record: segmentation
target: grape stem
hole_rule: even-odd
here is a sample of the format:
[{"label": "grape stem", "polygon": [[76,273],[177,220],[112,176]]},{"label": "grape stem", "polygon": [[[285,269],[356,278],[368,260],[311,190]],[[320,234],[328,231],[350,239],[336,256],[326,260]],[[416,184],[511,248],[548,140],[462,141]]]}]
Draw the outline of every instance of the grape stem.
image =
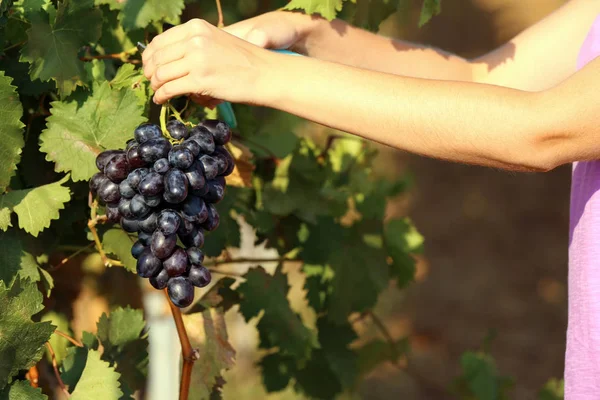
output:
[{"label": "grape stem", "polygon": [[188,400],[189,392],[191,381],[191,374],[194,363],[198,358],[198,354],[197,350],[193,349],[190,342],[182,317],[181,310],[171,302],[166,288],[164,292],[171,310],[181,344],[183,363],[182,368],[179,397],[179,400]]},{"label": "grape stem", "polygon": [[[92,235],[98,251],[105,266],[109,267],[114,266],[124,266],[123,262],[109,258],[104,251],[103,247],[96,229],[96,224],[106,222],[107,218],[103,215],[97,215],[98,201],[94,200],[90,202],[91,213],[90,214],[90,220],[88,220],[88,227]],[[89,198],[90,199],[93,197],[90,191]]]},{"label": "grape stem", "polygon": [[48,268],[49,271],[54,271],[65,265],[67,263],[73,258],[82,253],[87,251],[92,247],[96,244],[95,243],[91,243],[86,246],[77,248],[77,250],[73,253],[69,255],[69,256],[62,259],[61,262]]},{"label": "grape stem", "polygon": [[78,347],[84,347],[83,343],[77,340],[65,333],[61,331],[57,330],[55,330],[54,333],[66,339],[74,345]]},{"label": "grape stem", "polygon": [[223,13],[220,0],[216,0],[216,4],[218,16],[218,21],[217,26],[218,28],[222,28],[225,26],[224,23]]},{"label": "grape stem", "polygon": [[70,394],[60,376],[60,374],[58,370],[55,353],[50,343],[46,342],[45,344],[50,355],[52,360],[52,364],[54,371],[55,376],[61,389],[64,393],[67,398],[70,398]]}]

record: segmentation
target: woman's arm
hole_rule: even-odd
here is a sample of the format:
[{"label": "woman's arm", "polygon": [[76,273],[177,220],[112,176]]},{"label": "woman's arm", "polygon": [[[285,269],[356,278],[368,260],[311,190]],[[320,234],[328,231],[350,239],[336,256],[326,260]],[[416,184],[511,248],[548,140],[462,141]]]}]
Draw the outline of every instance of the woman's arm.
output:
[{"label": "woman's arm", "polygon": [[467,60],[442,50],[377,35],[352,26],[341,20],[328,21],[299,13],[283,12],[268,13],[227,27],[227,31],[262,47],[291,48],[311,57],[377,71],[420,78],[481,82],[532,91],[543,90],[567,78],[575,69],[577,53],[594,19],[600,12],[600,1],[590,0],[571,0],[561,7],[492,52],[471,60]]}]

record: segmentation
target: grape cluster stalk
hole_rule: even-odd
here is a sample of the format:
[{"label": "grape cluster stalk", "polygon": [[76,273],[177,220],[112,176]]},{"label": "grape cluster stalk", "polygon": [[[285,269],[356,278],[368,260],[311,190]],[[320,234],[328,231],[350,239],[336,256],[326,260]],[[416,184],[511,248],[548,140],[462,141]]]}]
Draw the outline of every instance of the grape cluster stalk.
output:
[{"label": "grape cluster stalk", "polygon": [[234,159],[224,146],[231,140],[231,130],[227,124],[219,120],[206,120],[190,128],[180,120],[174,119],[163,125],[166,132],[157,125],[146,122],[135,129],[134,138],[128,141],[125,149],[103,151],[96,157],[96,165],[99,171],[89,181],[90,190],[105,207],[108,222],[120,223],[122,229],[129,233],[137,233],[137,240],[131,248],[131,255],[137,259],[137,274],[148,279],[155,289],[166,289],[171,300],[179,308],[189,306],[194,300],[194,287],[204,287],[212,281],[210,271],[203,265],[204,255],[203,250],[205,232],[215,230],[219,224],[219,215],[214,205],[224,198],[226,186],[225,177],[231,174],[235,166]]}]

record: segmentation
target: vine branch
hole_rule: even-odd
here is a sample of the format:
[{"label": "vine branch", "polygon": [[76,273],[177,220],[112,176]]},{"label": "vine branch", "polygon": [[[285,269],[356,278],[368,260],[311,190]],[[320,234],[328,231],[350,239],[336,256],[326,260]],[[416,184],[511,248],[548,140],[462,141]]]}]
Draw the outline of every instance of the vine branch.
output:
[{"label": "vine branch", "polygon": [[50,353],[52,361],[52,364],[55,376],[61,389],[64,393],[67,398],[70,398],[70,394],[60,376],[60,374],[58,370],[55,353],[52,347],[49,342],[46,342],[45,344],[49,353]]},{"label": "vine branch", "polygon": [[54,333],[66,339],[73,344],[78,347],[84,347],[83,343],[77,340],[65,333],[61,331],[57,330],[55,330]]},{"label": "vine branch", "polygon": [[301,261],[297,259],[292,259],[284,257],[274,258],[251,258],[243,257],[241,258],[231,259],[217,260],[209,261],[204,263],[204,266],[208,267],[209,266],[216,266],[229,264],[244,263],[256,263],[275,262],[279,263],[283,262],[296,261]]},{"label": "vine branch", "polygon": [[193,349],[190,342],[182,317],[181,310],[171,302],[167,291],[165,288],[164,293],[171,310],[181,344],[183,362],[180,386],[179,400],[188,400],[189,392],[191,381],[191,374],[194,363],[199,357],[197,350]]},{"label": "vine branch", "polygon": [[73,258],[82,253],[86,251],[95,245],[95,243],[92,243],[80,248],[73,253],[69,255],[69,256],[62,259],[58,264],[51,266],[50,265],[49,271],[54,271],[65,265],[67,263]]},{"label": "vine branch", "polygon": [[224,26],[224,21],[222,9],[220,0],[215,0],[216,2],[217,11],[218,15],[218,20],[217,27],[219,28],[223,28]]}]

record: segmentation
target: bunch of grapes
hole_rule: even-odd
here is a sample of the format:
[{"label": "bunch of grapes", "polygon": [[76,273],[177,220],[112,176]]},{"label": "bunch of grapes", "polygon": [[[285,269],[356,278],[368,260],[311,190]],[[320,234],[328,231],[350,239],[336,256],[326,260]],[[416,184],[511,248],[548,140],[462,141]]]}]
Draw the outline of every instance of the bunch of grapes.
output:
[{"label": "bunch of grapes", "polygon": [[148,279],[155,289],[167,289],[171,301],[180,308],[191,304],[194,298],[194,287],[204,287],[212,281],[210,271],[203,265],[204,255],[202,251],[205,231],[213,231],[218,227],[220,218],[214,205],[223,199],[226,186],[225,177],[232,173],[234,166],[234,159],[224,146],[231,140],[231,130],[227,124],[218,120],[207,120],[189,129],[185,124],[177,120],[171,120],[165,125],[170,138],[165,137],[159,125],[146,123],[138,126],[124,150],[107,150],[97,156],[96,165],[100,172],[95,174],[89,182],[91,191],[106,208],[106,216],[109,222],[118,222],[126,232],[137,233],[138,240],[132,246],[131,253],[137,260],[137,274]]}]

